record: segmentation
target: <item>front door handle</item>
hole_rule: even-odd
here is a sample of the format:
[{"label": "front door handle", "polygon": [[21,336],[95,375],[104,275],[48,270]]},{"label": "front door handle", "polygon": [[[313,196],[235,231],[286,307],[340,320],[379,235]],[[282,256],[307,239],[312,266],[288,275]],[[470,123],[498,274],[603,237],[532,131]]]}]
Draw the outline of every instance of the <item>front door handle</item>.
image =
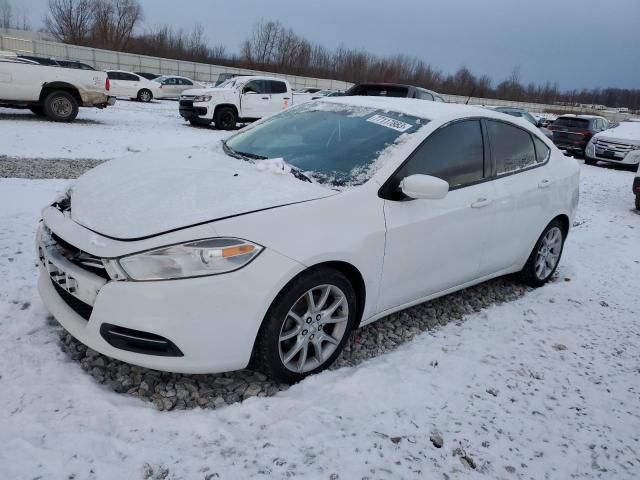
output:
[{"label": "front door handle", "polygon": [[538,188],[545,189],[543,188],[548,188],[551,184],[551,183],[548,179],[544,179],[538,184]]},{"label": "front door handle", "polygon": [[269,97],[262,97],[263,100],[268,100],[271,98]]},{"label": "front door handle", "polygon": [[488,206],[491,202],[491,200],[486,198],[480,198],[473,203],[471,205],[472,208],[482,208]]}]

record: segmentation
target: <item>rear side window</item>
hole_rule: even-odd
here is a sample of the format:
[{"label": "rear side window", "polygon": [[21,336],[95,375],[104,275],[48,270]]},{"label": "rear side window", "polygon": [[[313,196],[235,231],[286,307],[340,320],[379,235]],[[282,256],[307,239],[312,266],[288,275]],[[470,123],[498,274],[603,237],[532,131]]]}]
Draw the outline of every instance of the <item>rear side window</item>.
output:
[{"label": "rear side window", "polygon": [[487,120],[487,124],[490,140],[491,150],[496,162],[498,176],[518,171],[537,164],[536,154],[531,134],[522,129],[509,124],[492,120]]},{"label": "rear side window", "polygon": [[284,82],[274,81],[268,81],[269,86],[270,90],[270,93],[275,94],[282,94],[287,92],[287,88],[285,83]]},{"label": "rear side window", "polygon": [[109,71],[111,72],[107,72],[108,78],[111,80],[117,80],[121,77],[119,77],[119,72],[115,72]]},{"label": "rear side window", "polygon": [[408,88],[399,86],[387,85],[360,85],[352,91],[351,95],[370,96],[399,97],[408,97]]},{"label": "rear side window", "polygon": [[546,162],[549,157],[551,152],[549,148],[543,141],[538,138],[534,136],[534,142],[536,154],[536,159],[537,163],[541,164]]},{"label": "rear side window", "polygon": [[133,81],[140,81],[140,77],[136,76],[136,75],[120,72],[120,80]]},{"label": "rear side window", "polygon": [[417,98],[424,100],[428,100],[433,101],[434,99],[433,94],[432,96],[429,92],[419,89],[417,89]]},{"label": "rear side window", "polygon": [[184,79],[179,79],[179,84],[184,85],[188,85],[190,86],[194,84],[189,80],[185,79]]},{"label": "rear side window", "polygon": [[401,169],[397,176],[398,180],[413,174],[423,174],[435,176],[449,182],[450,188],[461,187],[484,179],[484,144],[479,120],[465,120],[443,127],[432,134],[414,153],[410,159]]}]

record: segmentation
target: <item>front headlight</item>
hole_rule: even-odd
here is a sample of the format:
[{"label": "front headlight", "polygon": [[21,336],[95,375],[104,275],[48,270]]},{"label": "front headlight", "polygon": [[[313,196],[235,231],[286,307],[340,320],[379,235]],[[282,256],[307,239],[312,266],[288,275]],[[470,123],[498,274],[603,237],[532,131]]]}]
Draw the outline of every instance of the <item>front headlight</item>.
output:
[{"label": "front headlight", "polygon": [[206,276],[229,272],[242,268],[250,262],[263,250],[262,246],[244,240],[232,238],[211,238],[162,248],[120,258],[119,264],[132,280],[164,280]]},{"label": "front headlight", "polygon": [[196,96],[193,98],[193,102],[208,102],[211,100],[212,96],[210,95],[199,95],[201,96]]}]

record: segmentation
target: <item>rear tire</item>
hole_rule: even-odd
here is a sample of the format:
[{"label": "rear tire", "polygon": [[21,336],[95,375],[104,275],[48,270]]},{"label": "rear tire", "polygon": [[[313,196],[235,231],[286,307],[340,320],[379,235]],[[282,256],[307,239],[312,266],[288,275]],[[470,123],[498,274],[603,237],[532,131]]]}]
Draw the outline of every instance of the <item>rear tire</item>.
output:
[{"label": "rear tire", "polygon": [[43,106],[33,106],[28,109],[34,114],[39,117],[45,117],[46,115],[45,111]]},{"label": "rear tire", "polygon": [[78,103],[72,94],[65,91],[54,91],[46,96],[43,106],[46,116],[50,119],[57,122],[71,122],[77,117],[79,109]]},{"label": "rear tire", "polygon": [[214,118],[214,122],[217,129],[222,130],[233,130],[236,126],[238,117],[236,112],[233,108],[229,107],[220,107],[215,113]]},{"label": "rear tire", "polygon": [[563,224],[559,219],[555,219],[547,226],[538,240],[523,269],[519,274],[519,277],[522,282],[536,288],[541,286],[548,282],[555,272],[559,264],[563,249],[566,236],[566,232]]},{"label": "rear tire", "polygon": [[148,103],[153,99],[153,95],[151,91],[147,89],[142,89],[138,92],[137,96],[137,100],[144,103]]},{"label": "rear tire", "polygon": [[329,367],[341,353],[356,322],[356,298],[354,290],[348,279],[337,270],[322,267],[312,269],[293,279],[280,293],[273,302],[266,315],[257,337],[252,358],[251,367],[263,372],[275,381],[283,383],[295,383],[310,375],[320,372]]},{"label": "rear tire", "polygon": [[640,211],[640,195],[636,195],[635,202],[635,206],[636,210]]}]

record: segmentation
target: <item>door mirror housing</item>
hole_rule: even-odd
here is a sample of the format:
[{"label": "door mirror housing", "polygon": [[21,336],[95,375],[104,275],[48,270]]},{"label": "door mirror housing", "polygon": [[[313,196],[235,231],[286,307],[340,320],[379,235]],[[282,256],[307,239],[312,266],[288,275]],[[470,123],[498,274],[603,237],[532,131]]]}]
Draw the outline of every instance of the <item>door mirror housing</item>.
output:
[{"label": "door mirror housing", "polygon": [[428,199],[435,200],[444,198],[447,194],[449,190],[449,185],[446,181],[436,177],[420,174],[415,174],[404,178],[400,183],[400,188],[403,194],[410,198],[417,199]]},{"label": "door mirror housing", "polygon": [[250,95],[257,95],[257,92],[254,91],[250,89],[246,88],[247,89],[243,89],[243,94]]}]

